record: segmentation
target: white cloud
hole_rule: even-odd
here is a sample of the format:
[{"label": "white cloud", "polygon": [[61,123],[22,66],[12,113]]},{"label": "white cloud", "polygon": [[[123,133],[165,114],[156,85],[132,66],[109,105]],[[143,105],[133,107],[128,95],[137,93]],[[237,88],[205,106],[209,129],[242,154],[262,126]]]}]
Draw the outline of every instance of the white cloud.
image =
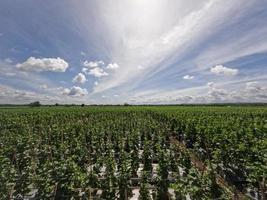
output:
[{"label": "white cloud", "polygon": [[186,80],[190,80],[194,79],[194,76],[186,75],[182,78]]},{"label": "white cloud", "polygon": [[214,82],[208,82],[207,85],[208,87],[212,88],[214,86]]},{"label": "white cloud", "polygon": [[163,91],[157,90],[153,91],[142,92],[137,95],[135,95],[129,100],[135,103],[197,103],[210,103],[249,102],[267,102],[267,91],[266,82],[249,81],[244,84],[244,81],[241,82],[223,83],[224,84],[209,82],[205,85],[191,88],[181,89],[169,91]]},{"label": "white cloud", "polygon": [[84,61],[83,64],[83,66],[89,68],[102,67],[105,63],[102,61]]},{"label": "white cloud", "polygon": [[82,68],[82,72],[86,74],[88,74],[89,70],[88,68]]},{"label": "white cloud", "polygon": [[0,103],[3,104],[22,104],[29,103],[35,101],[41,101],[41,103],[51,103],[61,100],[56,96],[50,96],[45,94],[41,94],[34,92],[25,90],[21,90],[15,89],[11,87],[3,85],[0,85]]},{"label": "white cloud", "polygon": [[116,63],[109,63],[111,64],[107,64],[109,65],[105,68],[109,69],[113,69],[114,70],[119,68],[119,65]]},{"label": "white cloud", "polygon": [[96,87],[98,85],[98,81],[95,81],[94,84]]},{"label": "white cloud", "polygon": [[[234,34],[228,33],[233,24],[243,19],[254,5],[256,1],[247,3],[245,0],[234,0],[229,3],[222,0],[214,0],[200,1],[196,0],[182,1],[172,1],[160,0],[156,2],[149,1],[130,1],[116,0],[116,4],[109,0],[104,5],[97,3],[99,7],[99,21],[93,24],[100,30],[104,29],[104,32],[99,32],[99,38],[105,38],[100,42],[105,48],[105,56],[112,60],[116,60],[122,67],[104,80],[94,89],[95,93],[111,89],[115,87],[126,90],[131,90],[124,85],[131,85],[132,88],[141,86],[146,80],[165,73],[165,69],[172,67],[175,62],[182,62],[174,71],[186,73],[192,73],[195,68],[200,66],[199,61],[194,62],[197,55],[192,54],[192,49],[197,48],[205,41],[209,41],[205,47],[201,47],[201,51],[198,55],[217,42],[217,39],[225,33],[230,35],[227,39],[233,38],[237,41],[240,39]],[[187,62],[192,62],[192,66],[186,71],[182,69]],[[144,66],[144,70],[137,70],[140,63]],[[205,70],[210,66],[214,66],[216,63],[205,65]],[[80,18],[85,18],[81,12]],[[241,35],[246,35],[245,30]],[[220,58],[225,57],[221,53]],[[89,18],[85,21],[90,23]],[[181,12],[176,12],[178,8]],[[209,40],[209,38],[214,38],[214,40]],[[235,41],[231,43],[235,46]],[[122,19],[120,16],[126,16]],[[229,19],[232,19],[229,25]],[[225,62],[216,62],[220,64]],[[190,57],[190,61],[186,58]],[[102,51],[102,48],[97,49]],[[253,39],[252,43],[256,40]]]},{"label": "white cloud", "polygon": [[63,94],[65,95],[72,96],[83,96],[88,94],[88,91],[85,89],[75,86],[71,87],[70,89],[66,88],[63,90]]},{"label": "white cloud", "polygon": [[[86,72],[89,74],[94,76],[98,78],[105,76],[108,76],[108,73],[103,70],[102,68],[96,67],[92,69],[91,69],[88,71]],[[84,69],[83,68],[83,72],[87,71]]]},{"label": "white cloud", "polygon": [[4,62],[0,60],[0,75],[7,76],[9,81],[6,82],[7,85],[10,82],[16,82],[20,87],[20,89],[24,89],[27,88],[28,90],[39,91],[41,85],[49,85],[49,88],[58,86],[55,80],[51,80],[49,77],[43,76],[43,74],[36,73],[32,74],[31,74],[28,72],[20,70],[17,70],[17,69],[14,65]]},{"label": "white cloud", "polygon": [[263,94],[267,97],[267,90],[266,86],[265,88],[260,85],[257,81],[252,81],[254,82],[247,82],[246,84],[246,88],[245,88],[247,92],[252,94],[256,96],[260,95],[264,95]]},{"label": "white cloud", "polygon": [[77,83],[84,84],[87,80],[84,74],[80,73],[74,77],[72,81],[73,83]]},{"label": "white cloud", "polygon": [[[204,80],[212,74],[207,72],[213,66],[227,62],[245,55],[257,52],[254,48],[260,46],[260,50],[266,50],[266,43],[263,39],[267,29],[264,25],[266,20],[252,17],[260,6],[248,7],[254,2],[261,1],[232,0],[230,3],[223,0],[213,0],[201,1],[197,0],[179,1],[172,1],[160,0],[155,2],[151,0],[143,1],[108,0],[104,2],[99,1],[80,4],[74,1],[68,5],[74,8],[63,14],[72,16],[72,27],[74,31],[79,30],[79,35],[85,44],[81,45],[90,47],[90,55],[101,55],[105,61],[117,61],[120,66],[119,70],[109,71],[104,66],[100,66],[87,62],[85,71],[87,75],[91,69],[97,67],[102,68],[102,72],[111,74],[98,83],[95,91],[100,92],[116,87],[116,91],[131,95],[132,90],[142,90],[158,88],[177,88],[177,76],[181,78],[186,74],[195,75],[195,79]],[[242,70],[242,76],[251,76],[245,72],[258,67]],[[254,22],[254,26],[248,25],[249,21]],[[93,20],[94,16],[98,16],[98,20]],[[248,32],[254,32],[247,38]],[[60,50],[60,46],[55,45],[56,49]],[[200,73],[193,72],[198,69]],[[239,23],[245,20],[247,23]],[[61,52],[65,49],[61,47]],[[198,61],[196,55],[200,57]],[[241,70],[242,66],[237,66]],[[241,75],[236,77],[241,79]]]},{"label": "white cloud", "polygon": [[102,66],[103,68],[105,63],[102,61],[86,61],[83,63],[84,69],[83,67],[82,72],[84,72],[86,74],[92,75],[98,78],[105,76],[106,76],[109,74],[103,70],[105,69],[102,69]]},{"label": "white cloud", "polygon": [[18,68],[25,71],[34,71],[39,72],[46,71],[61,72],[65,72],[69,65],[66,61],[58,57],[59,58],[39,58],[31,57],[26,60],[26,61],[22,63],[19,63],[15,66]]},{"label": "white cloud", "polygon": [[205,98],[209,100],[211,102],[218,102],[228,100],[229,98],[230,93],[225,90],[221,88],[217,88],[213,82],[210,82],[207,84],[208,88],[208,92],[206,97]]},{"label": "white cloud", "polygon": [[213,67],[209,70],[213,73],[217,75],[223,75],[230,76],[234,76],[238,74],[238,69],[234,69],[225,67],[222,65],[218,65]]},{"label": "white cloud", "polygon": [[[131,85],[140,83],[148,78],[153,76],[166,68],[174,62],[173,55],[177,55],[182,56],[189,48],[208,36],[207,31],[210,27],[217,26],[221,23],[220,18],[230,12],[237,2],[227,4],[220,0],[202,1],[190,0],[186,2],[180,1],[170,1],[160,0],[155,3],[151,1],[117,1],[116,5],[110,1],[106,3],[111,6],[100,6],[100,11],[106,14],[100,17],[102,17],[108,29],[111,34],[107,34],[111,43],[111,59],[116,60],[124,67],[118,70],[102,82],[95,88],[94,92],[101,92],[116,87],[120,86],[124,88],[126,82],[132,83]],[[135,70],[141,62],[145,70]],[[119,17],[121,16],[127,16],[127,20]],[[177,13],[177,7],[181,12]],[[179,59],[175,56],[176,61]]]}]

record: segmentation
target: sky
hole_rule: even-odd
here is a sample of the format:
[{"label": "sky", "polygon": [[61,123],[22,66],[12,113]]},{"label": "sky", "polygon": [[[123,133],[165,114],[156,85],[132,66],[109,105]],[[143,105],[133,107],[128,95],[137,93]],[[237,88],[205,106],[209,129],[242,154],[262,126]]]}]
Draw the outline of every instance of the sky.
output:
[{"label": "sky", "polygon": [[122,104],[126,102],[132,104],[160,104],[203,103],[256,102],[267,102],[267,0],[141,0],[27,0],[0,0],[0,104],[22,104],[38,101],[44,104],[66,103],[105,104]]}]

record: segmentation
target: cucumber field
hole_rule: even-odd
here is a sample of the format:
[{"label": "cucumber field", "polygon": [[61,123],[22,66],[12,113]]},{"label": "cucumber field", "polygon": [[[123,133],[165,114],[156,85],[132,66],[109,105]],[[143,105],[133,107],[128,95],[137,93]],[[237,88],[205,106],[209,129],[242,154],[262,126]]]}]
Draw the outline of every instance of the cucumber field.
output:
[{"label": "cucumber field", "polygon": [[81,0],[0,0],[0,200],[267,200],[267,0]]},{"label": "cucumber field", "polygon": [[34,108],[23,107],[1,108],[0,123],[0,199],[107,199],[140,199],[144,200],[153,199],[163,200],[172,199],[182,200],[187,199],[197,200],[216,199],[266,199],[267,191],[267,107],[263,106],[88,106],[82,107],[78,106],[68,107],[60,106],[54,107],[43,106]]}]

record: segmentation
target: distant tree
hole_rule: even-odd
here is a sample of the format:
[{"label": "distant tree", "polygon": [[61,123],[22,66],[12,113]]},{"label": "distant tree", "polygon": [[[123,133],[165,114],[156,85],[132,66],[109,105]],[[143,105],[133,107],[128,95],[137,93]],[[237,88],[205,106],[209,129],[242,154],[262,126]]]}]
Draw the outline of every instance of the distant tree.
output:
[{"label": "distant tree", "polygon": [[81,107],[84,107],[85,105],[86,104],[81,104]]},{"label": "distant tree", "polygon": [[37,107],[41,106],[40,102],[38,101],[37,101],[30,103],[29,106],[33,107]]},{"label": "distant tree", "polygon": [[56,102],[55,106],[59,106],[58,102],[57,104]]},{"label": "distant tree", "polygon": [[129,104],[128,103],[124,103],[124,106],[129,106]]}]

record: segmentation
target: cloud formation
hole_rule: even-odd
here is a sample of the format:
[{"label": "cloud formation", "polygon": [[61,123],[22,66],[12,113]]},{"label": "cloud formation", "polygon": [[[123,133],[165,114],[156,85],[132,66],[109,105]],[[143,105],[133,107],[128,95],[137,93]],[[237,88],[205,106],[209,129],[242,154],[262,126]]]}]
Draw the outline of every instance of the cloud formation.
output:
[{"label": "cloud formation", "polygon": [[205,85],[187,89],[179,90],[175,90],[167,92],[151,91],[142,94],[132,98],[128,100],[133,103],[155,104],[170,104],[174,103],[178,104],[185,103],[219,103],[252,102],[266,102],[267,98],[267,87],[262,86],[257,82],[254,81],[250,82],[243,83],[236,88],[235,89],[231,88],[228,84],[224,85],[219,85],[213,82],[209,82]]},{"label": "cloud formation", "polygon": [[83,66],[89,68],[102,67],[105,63],[102,61],[87,61],[87,60],[83,62]]},{"label": "cloud formation", "polygon": [[77,86],[74,86],[70,88],[71,89],[66,88],[63,90],[63,94],[70,96],[84,96],[88,94],[88,91],[87,90]]},{"label": "cloud formation", "polygon": [[119,68],[119,65],[116,63],[112,63],[108,64],[106,68],[109,69],[114,70]]},{"label": "cloud formation", "polygon": [[[143,1],[133,2],[117,0],[116,3],[109,1],[104,6],[100,4],[100,11],[106,14],[101,18],[107,25],[107,32],[112,34],[106,36],[111,40],[110,48],[112,49],[111,56],[111,60],[117,60],[122,67],[103,81],[95,88],[95,92],[104,92],[113,88],[124,87],[125,83],[134,83],[136,87],[144,81],[162,73],[176,61],[179,60],[183,61],[183,56],[190,53],[191,48],[198,47],[199,43],[205,41],[212,33],[208,31],[211,27],[215,32],[218,31],[220,24],[223,28],[224,23],[224,19],[229,17],[235,12],[235,8],[239,7],[239,1],[231,1],[231,4],[221,0],[200,1],[190,0],[189,2],[175,1],[166,1],[160,0],[155,3],[148,1]],[[138,65],[144,66],[144,70],[135,70]],[[127,16],[127,20],[125,20],[119,16]],[[180,12],[176,12],[178,8]]]},{"label": "cloud formation", "polygon": [[222,65],[218,65],[213,67],[209,70],[213,73],[217,75],[233,76],[234,76],[238,74],[238,69],[234,69],[225,67]]},{"label": "cloud formation", "polygon": [[52,96],[44,94],[40,94],[35,92],[24,90],[15,89],[11,87],[3,85],[0,85],[0,104],[21,104],[30,103],[34,101],[39,101],[47,103],[52,103],[60,100],[61,99],[56,96]]},{"label": "cloud formation", "polygon": [[[267,101],[264,96],[267,72],[266,63],[267,41],[265,37],[267,33],[267,4],[263,1],[234,0],[230,1],[220,0],[186,0],[169,1],[163,0],[102,0],[57,2],[51,1],[48,5],[40,1],[30,0],[22,4],[13,4],[9,2],[0,1],[0,23],[3,35],[0,39],[0,84],[8,86],[13,93],[15,90],[39,93],[52,97],[56,96],[67,102],[82,100],[90,101],[95,98],[95,103],[109,102],[126,102],[132,99],[136,102],[183,102],[187,103],[202,102],[243,101]],[[113,97],[114,94],[119,94],[121,98],[102,98],[102,96]],[[55,72],[67,72],[65,73],[29,73],[46,71]],[[31,34],[33,29],[38,29],[38,34]],[[46,84],[47,88],[39,87]],[[14,12],[4,12],[11,9]],[[66,94],[61,96],[64,89]],[[80,89],[74,88],[82,85]],[[34,15],[36,20],[31,20]]]},{"label": "cloud formation", "polygon": [[84,74],[80,73],[78,74],[73,78],[72,82],[75,83],[84,84],[87,80]]},{"label": "cloud formation", "polygon": [[[89,75],[93,75],[94,77],[99,78],[110,75],[103,69],[105,64],[104,61],[84,61],[83,63],[84,69],[83,67],[82,72]],[[105,67],[108,69],[114,69],[118,67],[116,63],[115,65],[112,64],[107,65],[111,68],[109,68]]]},{"label": "cloud formation", "polygon": [[100,78],[104,76],[108,76],[108,73],[103,70],[102,68],[96,67],[92,69],[87,70],[89,69],[83,68],[83,72],[88,74],[91,75],[95,76],[96,78]]},{"label": "cloud formation", "polygon": [[195,79],[194,78],[194,76],[186,75],[182,77],[184,78],[182,79],[189,80]]},{"label": "cloud formation", "polygon": [[66,61],[58,57],[59,58],[39,58],[31,57],[26,60],[26,61],[22,63],[18,63],[16,66],[18,69],[26,71],[31,71],[40,72],[44,71],[61,72],[65,72],[69,65]]}]

